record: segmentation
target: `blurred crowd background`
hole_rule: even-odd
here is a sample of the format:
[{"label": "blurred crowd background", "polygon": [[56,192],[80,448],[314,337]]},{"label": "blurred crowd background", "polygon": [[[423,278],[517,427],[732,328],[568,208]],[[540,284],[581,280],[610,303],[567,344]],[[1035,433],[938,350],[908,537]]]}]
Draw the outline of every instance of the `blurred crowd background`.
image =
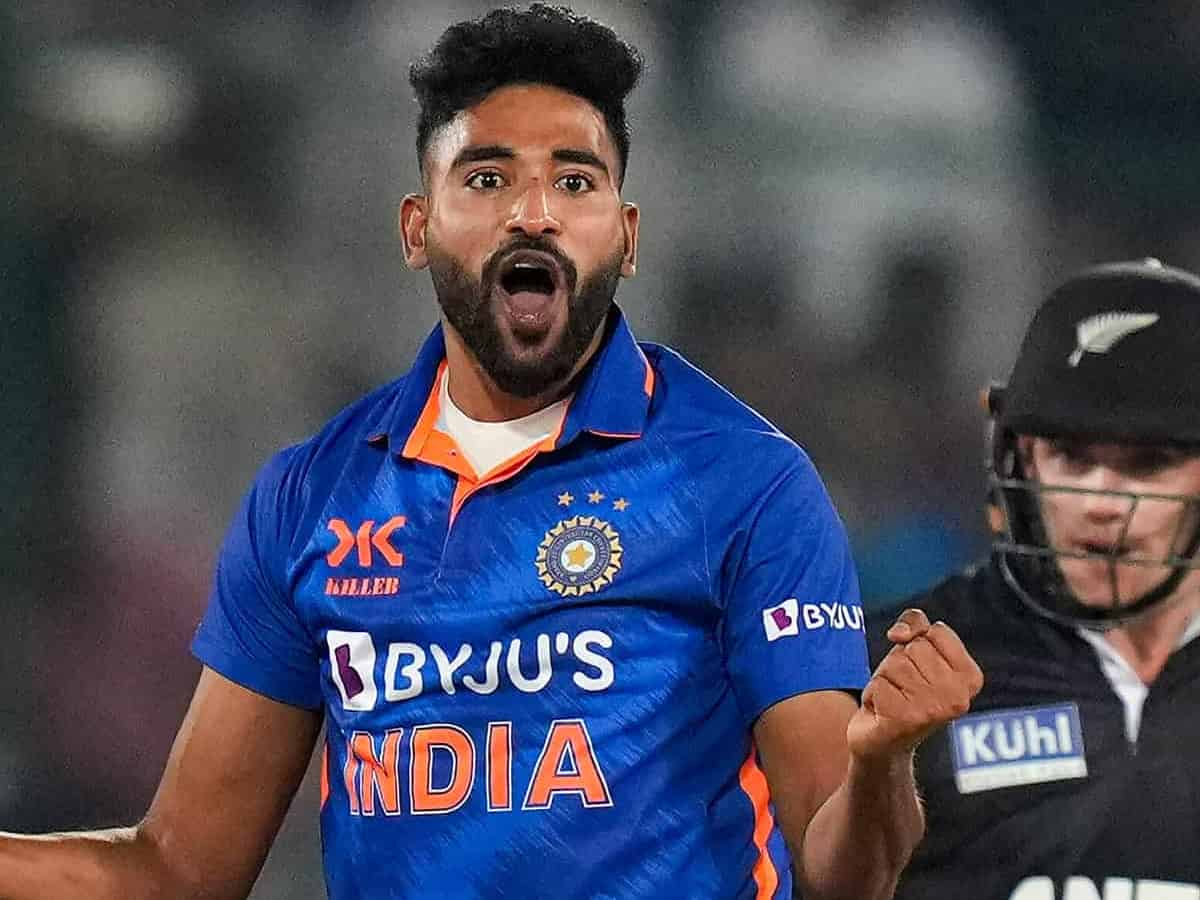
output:
[{"label": "blurred crowd background", "polygon": [[[0,661],[0,829],[39,830],[129,823],[146,808],[199,669],[185,649],[203,609],[218,542],[241,494],[272,450],[305,437],[349,400],[402,372],[436,317],[428,276],[405,271],[394,228],[399,198],[418,185],[407,65],[450,23],[492,6],[472,0],[39,0],[0,0],[0,626],[8,636]],[[581,0],[573,7],[608,22],[643,49],[649,68],[631,103],[634,141],[625,194],[644,210],[639,274],[618,295],[641,337],[673,344],[800,441],[818,464],[854,538],[867,603],[896,601],[984,552],[981,387],[1006,375],[1031,309],[1070,270],[1099,260],[1152,255],[1182,267],[1200,268],[1200,53],[1200,5],[1190,1],[838,0]],[[255,898],[321,897],[312,778],[294,807]]]}]

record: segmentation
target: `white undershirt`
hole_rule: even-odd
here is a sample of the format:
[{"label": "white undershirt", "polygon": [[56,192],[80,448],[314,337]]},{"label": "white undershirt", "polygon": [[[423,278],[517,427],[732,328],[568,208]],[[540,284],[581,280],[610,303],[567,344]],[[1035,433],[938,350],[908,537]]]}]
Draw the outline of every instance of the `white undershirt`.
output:
[{"label": "white undershirt", "polygon": [[[1101,668],[1124,707],[1126,738],[1131,743],[1136,742],[1139,734],[1143,708],[1149,689],[1128,662],[1101,633],[1080,627],[1077,632],[1096,649]],[[1176,650],[1200,636],[1200,613],[1192,618],[1176,645]]]},{"label": "white undershirt", "polygon": [[452,438],[477,475],[483,475],[499,464],[540,443],[558,430],[571,397],[565,398],[522,418],[500,422],[482,422],[470,418],[455,405],[448,394],[448,373],[442,377],[439,387],[439,412],[436,428]]}]

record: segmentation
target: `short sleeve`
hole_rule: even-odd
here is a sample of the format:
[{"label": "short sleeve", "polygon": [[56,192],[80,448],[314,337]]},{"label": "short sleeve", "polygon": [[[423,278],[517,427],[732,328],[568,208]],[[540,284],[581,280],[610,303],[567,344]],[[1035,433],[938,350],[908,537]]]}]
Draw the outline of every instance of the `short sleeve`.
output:
[{"label": "short sleeve", "polygon": [[738,529],[725,563],[725,659],[743,715],[752,724],[767,707],[799,693],[822,690],[862,691],[869,676],[863,614],[857,576],[843,524],[813,466],[801,454],[801,460],[767,488]]},{"label": "short sleeve", "polygon": [[296,510],[295,492],[289,490],[288,463],[294,451],[284,451],[267,464],[242,502],[229,529],[219,557],[207,611],[192,642],[192,652],[202,663],[242,686],[276,700],[303,708],[318,709],[322,704],[319,676],[319,662],[314,642],[298,616],[286,585],[289,547],[287,524]]}]

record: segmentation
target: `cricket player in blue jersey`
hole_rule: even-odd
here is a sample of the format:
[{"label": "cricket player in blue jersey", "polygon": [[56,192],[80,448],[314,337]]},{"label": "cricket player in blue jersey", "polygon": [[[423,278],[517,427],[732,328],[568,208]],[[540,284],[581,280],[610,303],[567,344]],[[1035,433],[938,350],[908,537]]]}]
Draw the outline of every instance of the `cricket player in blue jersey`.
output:
[{"label": "cricket player in blue jersey", "polygon": [[218,564],[210,606],[193,644],[205,668],[150,811],[136,828],[0,841],[0,896],[7,898],[235,898],[248,894],[324,725],[321,821],[328,892],[333,900],[365,898],[790,898],[794,886],[812,900],[888,898],[924,827],[911,762],[920,739],[967,709],[983,678],[952,630],[909,610],[890,631],[895,650],[869,678],[856,578],[844,531],[810,462],[794,443],[667,348],[636,342],[613,300],[618,281],[636,270],[639,212],[619,194],[630,146],[623,101],[641,73],[638,53],[607,28],[562,9],[536,5],[452,26],[410,73],[421,106],[417,140],[424,190],[403,200],[399,226],[408,265],[430,271],[442,316],[408,373],[346,409],[310,440],[281,452],[265,466],[236,514]]}]

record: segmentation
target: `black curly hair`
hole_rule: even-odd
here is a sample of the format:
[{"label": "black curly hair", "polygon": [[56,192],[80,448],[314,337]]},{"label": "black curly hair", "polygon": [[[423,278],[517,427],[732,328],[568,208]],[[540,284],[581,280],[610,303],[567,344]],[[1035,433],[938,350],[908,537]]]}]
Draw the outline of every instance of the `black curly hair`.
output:
[{"label": "black curly hair", "polygon": [[623,181],[629,151],[630,137],[624,102],[642,74],[643,61],[639,51],[606,26],[562,7],[533,2],[527,9],[499,8],[475,20],[460,22],[447,28],[429,52],[413,63],[408,74],[420,107],[417,131],[418,159],[424,174],[425,153],[436,130],[501,86],[517,83],[545,84],[558,87],[591,103],[603,116],[618,151],[620,166],[619,181]]}]

